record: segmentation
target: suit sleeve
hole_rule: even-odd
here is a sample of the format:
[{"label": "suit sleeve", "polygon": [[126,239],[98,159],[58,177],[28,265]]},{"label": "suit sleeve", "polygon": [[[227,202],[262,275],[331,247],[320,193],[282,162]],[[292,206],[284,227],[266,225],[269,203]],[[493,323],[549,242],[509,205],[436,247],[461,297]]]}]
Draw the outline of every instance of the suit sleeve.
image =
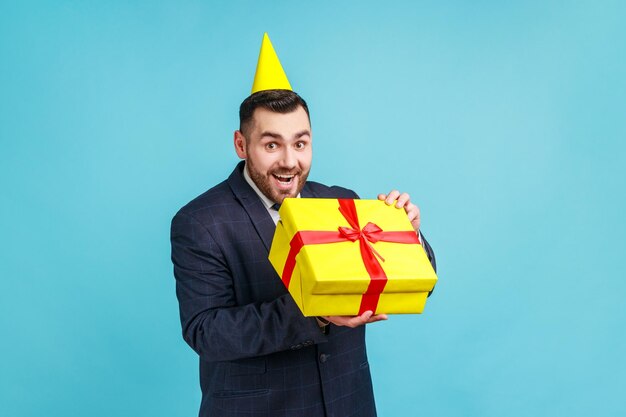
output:
[{"label": "suit sleeve", "polygon": [[[424,249],[429,260],[435,272],[437,272],[436,260],[434,252],[432,248],[423,235],[420,230],[420,232],[421,240],[423,249]],[[434,286],[433,289],[429,292],[428,296],[430,297],[434,290]]]},{"label": "suit sleeve", "polygon": [[435,254],[432,248],[423,235],[420,230],[422,245],[431,264],[436,273],[437,270]]},{"label": "suit sleeve", "polygon": [[206,228],[191,216],[180,213],[173,218],[171,232],[172,258],[184,340],[206,361],[223,361],[259,356],[327,341],[314,319],[304,317],[288,293],[272,301],[240,305],[236,305],[232,275],[220,247]]}]

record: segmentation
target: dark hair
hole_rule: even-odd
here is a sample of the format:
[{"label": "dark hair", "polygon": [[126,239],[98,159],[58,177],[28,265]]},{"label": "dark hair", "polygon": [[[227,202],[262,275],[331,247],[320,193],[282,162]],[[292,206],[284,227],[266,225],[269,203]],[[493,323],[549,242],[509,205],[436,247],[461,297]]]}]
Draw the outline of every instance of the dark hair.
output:
[{"label": "dark hair", "polygon": [[239,112],[240,122],[240,129],[245,137],[244,129],[248,129],[255,110],[260,107],[274,112],[286,114],[294,111],[300,106],[302,106],[310,120],[309,110],[305,101],[296,93],[290,90],[266,90],[257,92],[251,95],[242,102]]}]

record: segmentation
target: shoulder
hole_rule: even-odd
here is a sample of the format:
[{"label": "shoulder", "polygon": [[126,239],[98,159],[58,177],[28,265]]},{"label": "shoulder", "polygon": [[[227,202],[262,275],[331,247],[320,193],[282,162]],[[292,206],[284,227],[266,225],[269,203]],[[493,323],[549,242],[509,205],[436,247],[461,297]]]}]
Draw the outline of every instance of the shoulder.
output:
[{"label": "shoulder", "polygon": [[232,191],[225,180],[193,199],[182,207],[174,216],[173,222],[182,219],[192,219],[200,223],[210,223],[215,219],[221,217],[226,217],[233,214],[233,208],[238,206],[236,199]]},{"label": "shoulder", "polygon": [[320,198],[344,198],[359,199],[358,195],[352,190],[337,185],[329,186],[317,182],[311,181],[307,181],[305,187],[306,191],[311,194],[315,197]]}]

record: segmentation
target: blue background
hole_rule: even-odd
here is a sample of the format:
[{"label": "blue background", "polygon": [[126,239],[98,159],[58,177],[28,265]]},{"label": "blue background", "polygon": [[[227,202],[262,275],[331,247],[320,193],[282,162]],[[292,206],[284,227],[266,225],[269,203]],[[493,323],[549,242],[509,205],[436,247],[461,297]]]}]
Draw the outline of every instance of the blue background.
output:
[{"label": "blue background", "polygon": [[365,198],[396,188],[409,192],[422,210],[423,230],[437,252],[440,281],[422,316],[397,316],[368,328],[368,346],[380,416],[616,416],[625,414],[626,365],[624,251],[626,100],[626,8],[621,1],[533,2],[377,2],[242,2],[2,2],[0,8],[0,257],[0,407],[2,416],[196,416],[200,398],[196,354],[182,341],[169,252],[169,220],[180,206],[227,176],[237,160],[231,142],[239,103],[249,94],[263,31],[268,31],[294,89],[305,97],[311,106],[315,148],[312,180],[351,187]]}]

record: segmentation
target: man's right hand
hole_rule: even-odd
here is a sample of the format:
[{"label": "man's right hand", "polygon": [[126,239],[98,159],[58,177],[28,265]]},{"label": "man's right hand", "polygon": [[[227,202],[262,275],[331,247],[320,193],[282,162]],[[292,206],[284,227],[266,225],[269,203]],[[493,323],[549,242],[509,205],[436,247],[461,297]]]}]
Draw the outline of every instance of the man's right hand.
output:
[{"label": "man's right hand", "polygon": [[387,320],[388,318],[386,314],[382,314],[374,315],[372,311],[366,311],[358,316],[324,316],[323,318],[334,324],[338,326],[345,326],[353,328],[366,324],[384,320]]}]

